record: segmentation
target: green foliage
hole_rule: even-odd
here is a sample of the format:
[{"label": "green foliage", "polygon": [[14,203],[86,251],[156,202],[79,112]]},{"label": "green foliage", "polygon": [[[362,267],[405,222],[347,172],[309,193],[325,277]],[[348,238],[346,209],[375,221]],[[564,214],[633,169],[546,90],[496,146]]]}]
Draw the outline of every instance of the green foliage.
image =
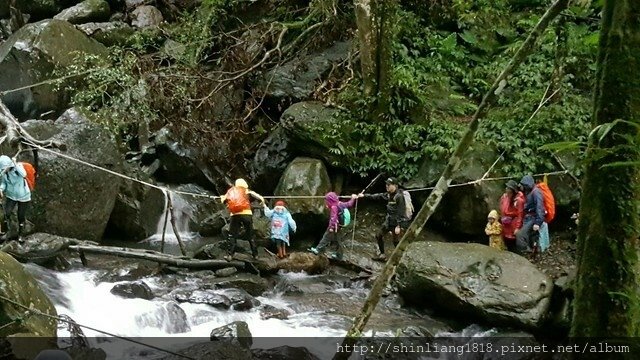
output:
[{"label": "green foliage", "polygon": [[[451,0],[457,17],[457,31],[445,31],[433,25],[442,23],[433,19],[436,13],[417,10],[411,6],[401,10],[394,46],[389,108],[384,115],[384,122],[372,123],[367,110],[372,99],[363,100],[359,92],[360,84],[354,83],[343,91],[337,101],[347,110],[342,112],[343,135],[330,135],[336,142],[336,153],[342,155],[336,163],[358,172],[389,171],[407,178],[416,173],[418,164],[425,159],[445,161],[460,139],[460,131],[475,110],[478,102],[524,40],[529,30],[534,26],[545,9],[546,3],[539,1],[479,1]],[[552,154],[544,145],[566,141],[584,143],[588,134],[591,109],[591,91],[597,51],[597,22],[570,19],[588,16],[596,10],[579,7],[567,12],[562,30],[553,26],[544,33],[536,50],[509,79],[506,87],[496,105],[482,122],[477,140],[492,145],[505,156],[495,171],[507,174],[558,170]],[[549,96],[557,87],[561,90],[532,117],[545,93]],[[566,33],[566,44],[557,44],[557,31]],[[556,78],[554,70],[559,61],[563,68],[562,77]],[[565,50],[566,55],[558,59],[559,49]],[[546,91],[552,82],[556,88]]]}]

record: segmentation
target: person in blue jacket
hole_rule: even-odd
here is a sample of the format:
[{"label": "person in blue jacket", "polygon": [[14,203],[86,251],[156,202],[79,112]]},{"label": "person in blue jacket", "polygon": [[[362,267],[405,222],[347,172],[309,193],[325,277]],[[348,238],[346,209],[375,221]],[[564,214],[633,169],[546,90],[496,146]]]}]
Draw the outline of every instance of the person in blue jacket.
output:
[{"label": "person in blue jacket", "polygon": [[26,213],[28,205],[31,200],[31,192],[28,186],[26,178],[27,174],[21,163],[17,163],[6,155],[0,156],[0,198],[4,199],[4,203],[5,221],[7,225],[7,234],[10,234],[9,229],[14,210],[17,206],[18,227],[17,238],[19,242],[23,241],[22,237],[26,221]]},{"label": "person in blue jacket", "polygon": [[524,212],[524,221],[522,227],[516,231],[516,250],[521,253],[526,252],[531,252],[538,245],[540,228],[543,224],[545,217],[544,200],[540,189],[535,186],[534,178],[530,175],[526,175],[521,179],[520,184],[526,197]]},{"label": "person in blue jacket", "polygon": [[284,201],[280,200],[276,202],[273,210],[269,209],[265,204],[264,211],[266,217],[270,218],[271,222],[271,240],[276,244],[278,252],[277,257],[281,259],[285,258],[288,256],[286,252],[286,247],[291,245],[290,244],[289,230],[296,232],[297,227],[295,222],[290,213],[285,206]]}]

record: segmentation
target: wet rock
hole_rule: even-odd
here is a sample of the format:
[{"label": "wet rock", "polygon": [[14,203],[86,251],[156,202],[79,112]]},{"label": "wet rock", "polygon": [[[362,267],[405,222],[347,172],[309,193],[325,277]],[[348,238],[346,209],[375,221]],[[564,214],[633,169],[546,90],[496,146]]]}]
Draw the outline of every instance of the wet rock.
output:
[{"label": "wet rock", "polygon": [[[190,346],[188,348],[180,350],[179,354],[186,356],[193,359],[214,359],[237,360],[242,360],[251,359],[252,355],[249,349],[243,345],[235,338],[222,338],[217,341],[208,341]],[[173,355],[161,358],[161,360],[184,360],[184,356]]]},{"label": "wet rock", "polygon": [[281,346],[277,347],[268,349],[255,349],[252,351],[253,355],[253,359],[258,360],[268,360],[272,359],[291,360],[319,360],[319,358],[314,355],[306,348],[302,347]]},{"label": "wet rock", "polygon": [[[164,195],[160,190],[132,181],[123,181],[120,185],[113,209],[110,216],[107,226],[107,233],[115,238],[139,241],[157,233],[158,221],[164,213],[165,205],[165,200]],[[156,183],[138,167],[125,162],[123,174],[152,184]]]},{"label": "wet rock", "polygon": [[150,4],[154,2],[153,0],[125,0],[125,5],[127,10],[132,10],[139,6],[144,5],[146,5]]},{"label": "wet rock", "polygon": [[237,269],[233,267],[230,267],[226,268],[220,269],[215,272],[215,275],[218,277],[227,277],[232,275],[236,273],[237,271]]},{"label": "wet rock", "polygon": [[300,56],[276,68],[265,73],[258,81],[255,87],[268,97],[277,99],[283,101],[297,101],[309,98],[316,88],[318,84],[334,65],[343,61],[347,58],[351,45],[347,42],[338,42],[331,47],[321,52],[305,56]]},{"label": "wet rock", "polygon": [[204,260],[209,259],[221,259],[227,254],[228,250],[228,243],[225,241],[216,241],[216,242],[209,244],[204,245],[200,248],[195,251],[193,257],[196,259]]},{"label": "wet rock", "polygon": [[[105,46],[91,39],[68,22],[59,20],[45,20],[40,22],[25,25],[0,44],[0,91],[25,87],[53,78],[52,73],[55,68],[71,65],[75,58],[69,55],[76,52],[107,57],[108,52]],[[14,116],[21,120],[26,119],[39,118],[41,113],[53,111],[57,114],[67,107],[69,95],[65,90],[57,90],[55,84],[45,84],[40,86],[27,88],[4,95],[2,99]]]},{"label": "wet rock", "polygon": [[214,341],[225,340],[231,340],[231,343],[234,344],[240,345],[248,349],[250,349],[253,343],[252,339],[252,335],[250,331],[247,323],[243,321],[238,321],[231,323],[215,329],[213,329],[210,335],[210,340]]},{"label": "wet rock", "polygon": [[148,300],[155,298],[153,293],[147,284],[141,281],[137,281],[135,282],[125,283],[121,284],[117,284],[109,291],[113,294],[125,298],[138,298]]},{"label": "wet rock", "polygon": [[326,256],[317,256],[313,254],[304,252],[290,252],[288,258],[270,262],[267,261],[260,265],[260,270],[269,273],[273,273],[282,270],[290,272],[299,272],[303,271],[309,274],[318,274],[324,272],[329,266],[329,261]]},{"label": "wet rock", "polygon": [[267,280],[259,276],[251,274],[237,274],[232,277],[216,280],[216,287],[225,289],[230,288],[234,288],[241,289],[253,296],[259,296],[266,292],[268,288],[268,284]]},{"label": "wet rock", "polygon": [[[400,295],[410,304],[435,306],[461,316],[466,316],[498,325],[511,325],[531,329],[541,326],[549,308],[553,284],[550,278],[539,271],[525,258],[509,252],[496,250],[485,245],[452,243],[421,242],[410,245],[397,268],[397,284]],[[425,292],[431,296],[425,297]]]},{"label": "wet rock", "polygon": [[305,293],[296,285],[291,282],[285,278],[283,278],[275,285],[272,291],[275,294],[280,294],[290,296],[299,296]]},{"label": "wet rock", "polygon": [[175,302],[170,302],[165,304],[162,308],[153,310],[136,316],[136,324],[140,327],[146,327],[160,329],[167,333],[173,334],[189,332],[190,328],[187,316],[184,310]]},{"label": "wet rock", "polygon": [[286,320],[291,315],[290,311],[284,309],[280,309],[270,305],[263,305],[260,309],[260,316],[262,320],[265,320],[273,318],[281,320]]},{"label": "wet rock", "polygon": [[[293,160],[286,168],[273,194],[279,196],[289,195],[292,196],[323,196],[333,188],[326,168],[322,160],[300,157]],[[324,199],[320,198],[316,199],[289,199],[287,208],[293,215],[303,213],[310,213],[320,215],[324,215],[325,209]]]},{"label": "wet rock", "polygon": [[153,6],[148,5],[144,5],[136,8],[131,14],[132,21],[131,24],[135,27],[143,29],[146,28],[154,28],[159,27],[164,20],[162,14],[158,9]]},{"label": "wet rock", "polygon": [[279,181],[279,177],[273,175],[283,173],[287,166],[295,158],[295,153],[292,148],[291,140],[289,136],[283,128],[278,127],[267,136],[267,137],[259,146],[253,160],[250,165],[251,178],[255,180],[256,184],[256,190],[261,192],[270,191],[276,187]]},{"label": "wet rock", "polygon": [[122,45],[126,44],[134,33],[135,29],[124,22],[120,21],[112,21],[110,22],[94,22],[78,25],[77,28],[91,38],[107,46]]},{"label": "wet rock", "polygon": [[232,301],[239,301],[238,298],[230,299],[228,296],[211,291],[195,290],[197,291],[182,291],[177,293],[173,295],[177,302],[186,302],[196,304],[206,304],[211,306],[215,308],[225,309],[229,309],[231,307]]},{"label": "wet rock", "polygon": [[220,292],[228,298],[231,303],[231,309],[238,311],[247,311],[255,307],[260,305],[260,301],[259,301],[245,291],[240,289],[225,289]]},{"label": "wet rock", "polygon": [[[66,159],[51,153],[41,152],[39,156],[39,174],[37,187],[33,194],[30,209],[30,218],[38,229],[46,229],[47,233],[85,240],[101,240],[115,203],[121,179],[106,174],[102,171]],[[89,120],[75,109],[69,109],[54,122],[46,121],[26,121],[22,126],[35,138],[56,140],[67,145],[66,155],[76,158],[80,158],[89,163],[118,172],[122,171],[122,159],[117,146],[108,132],[94,122]]]},{"label": "wet rock", "polygon": [[24,243],[20,243],[16,241],[11,241],[3,244],[1,250],[10,254],[20,262],[30,262],[45,266],[50,264],[64,251],[68,248],[71,243],[72,239],[44,233],[35,233],[24,238]]},{"label": "wet rock", "polygon": [[80,24],[95,21],[104,21],[108,19],[110,15],[110,7],[106,0],[85,0],[85,1],[66,9],[54,16],[54,19],[67,21],[73,24]]},{"label": "wet rock", "polygon": [[[441,206],[439,206],[433,216],[433,221],[437,226],[450,233],[468,235],[484,235],[484,228],[486,224],[486,217],[490,210],[499,208],[499,199],[503,192],[506,181],[485,181],[478,184],[451,188],[443,197]],[[482,178],[485,173],[499,156],[498,152],[494,149],[482,144],[475,144],[464,158],[462,164],[454,176],[452,183],[464,183]],[[431,186],[437,181],[449,158],[443,158],[438,160],[429,159],[424,161],[414,179],[405,184],[407,188],[419,188]],[[413,198],[414,207],[420,204],[422,199],[420,195]],[[496,167],[490,176],[503,176]]]},{"label": "wet rock", "polygon": [[255,188],[260,191],[270,190],[274,188],[278,180],[274,174],[280,174],[296,156],[307,156],[320,159],[327,163],[331,163],[338,158],[329,151],[335,145],[324,139],[328,127],[333,124],[337,109],[326,106],[322,102],[306,101],[293,104],[282,113],[280,126],[273,130],[267,138],[258,148],[255,156],[249,167],[255,183]]},{"label": "wet rock", "polygon": [[[17,358],[33,358],[41,350],[54,347],[57,334],[57,323],[55,319],[42,316],[25,316],[25,309],[0,299],[0,336],[3,340],[9,336],[21,334],[21,336],[29,339],[28,349],[15,343],[11,344],[12,349],[3,349],[13,352]],[[35,279],[24,270],[23,266],[7,253],[0,251],[0,296],[10,299],[20,304],[24,304],[36,310],[55,317],[57,313],[55,308],[51,301],[42,290]],[[35,341],[34,337],[38,337],[43,341]]]}]

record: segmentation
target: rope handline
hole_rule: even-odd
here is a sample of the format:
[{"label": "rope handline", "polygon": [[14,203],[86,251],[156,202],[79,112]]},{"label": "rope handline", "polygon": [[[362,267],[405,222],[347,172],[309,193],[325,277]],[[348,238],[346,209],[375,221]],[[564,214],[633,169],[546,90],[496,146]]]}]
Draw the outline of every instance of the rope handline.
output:
[{"label": "rope handline", "polygon": [[[552,83],[549,83],[538,106],[524,124],[521,130],[527,127],[531,120],[533,119],[546,103],[550,101],[559,91],[557,88],[552,94],[547,97],[546,96]],[[499,156],[485,173],[482,178],[485,179],[497,164],[504,156],[507,150],[505,148]]]},{"label": "rope handline", "polygon": [[[520,176],[505,176],[501,177],[487,178],[482,179],[478,179],[463,183],[456,184],[452,184],[448,185],[448,188],[465,186],[470,185],[474,185],[482,182],[489,181],[494,181],[514,179],[518,179]],[[550,172],[534,174],[532,176],[534,177],[546,175],[561,175],[569,173],[569,170],[565,170],[561,171]],[[413,192],[421,191],[432,190],[436,188],[435,186],[431,187],[427,187],[410,189],[405,189],[406,191]]]},{"label": "rope handline", "polygon": [[85,325],[80,324],[72,320],[67,319],[61,316],[57,316],[42,312],[36,309],[31,308],[6,297],[0,294],[0,299],[8,302],[14,305],[22,308],[34,314],[46,317],[70,324],[75,325],[123,340],[164,352],[173,355],[192,360],[197,360],[194,358],[181,354],[152,345],[148,344],[142,342],[101,330]]}]

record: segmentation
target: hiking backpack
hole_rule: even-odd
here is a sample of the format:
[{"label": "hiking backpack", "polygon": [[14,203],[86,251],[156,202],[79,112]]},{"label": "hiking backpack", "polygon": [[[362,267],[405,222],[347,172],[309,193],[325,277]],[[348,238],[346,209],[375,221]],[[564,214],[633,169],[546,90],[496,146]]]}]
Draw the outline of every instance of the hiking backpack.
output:
[{"label": "hiking backpack", "polygon": [[544,181],[536,185],[541,192],[543,199],[544,206],[545,212],[545,222],[548,224],[554,219],[555,215],[555,200],[553,194],[550,189],[547,183],[546,184],[546,177]]},{"label": "hiking backpack", "polygon": [[226,195],[227,204],[228,208],[231,213],[238,213],[251,208],[251,205],[245,189],[235,186],[230,188]]},{"label": "hiking backpack", "polygon": [[403,190],[403,194],[405,202],[405,215],[408,220],[411,220],[414,212],[414,208],[412,202],[411,196],[409,192],[407,190]]},{"label": "hiking backpack", "polygon": [[349,225],[351,221],[351,217],[350,212],[348,209],[349,208],[345,208],[339,211],[339,225],[343,227]]},{"label": "hiking backpack", "polygon": [[25,177],[29,190],[32,191],[34,190],[36,181],[36,171],[33,165],[27,162],[20,162],[26,172],[26,177]]}]

